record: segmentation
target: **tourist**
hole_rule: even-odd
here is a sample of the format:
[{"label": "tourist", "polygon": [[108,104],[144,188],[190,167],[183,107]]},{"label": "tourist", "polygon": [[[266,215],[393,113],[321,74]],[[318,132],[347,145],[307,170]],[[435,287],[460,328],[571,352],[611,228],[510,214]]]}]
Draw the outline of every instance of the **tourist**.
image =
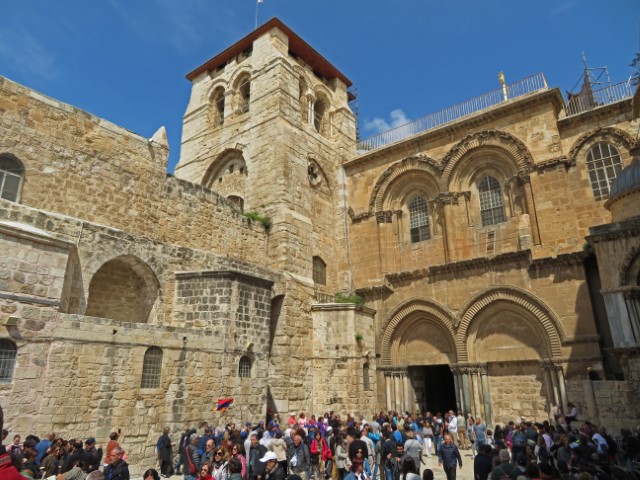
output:
[{"label": "tourist", "polygon": [[476,450],[478,450],[479,446],[486,443],[487,438],[486,437],[486,432],[487,428],[485,423],[482,420],[480,416],[478,416],[475,421],[475,423],[473,426],[473,434],[475,441]]},{"label": "tourist", "polygon": [[273,452],[266,452],[264,456],[258,460],[264,464],[264,480],[284,480],[285,474],[278,462],[278,456]]},{"label": "tourist", "polygon": [[198,446],[199,438],[197,433],[192,433],[189,437],[189,443],[185,448],[185,452],[183,461],[184,469],[184,480],[195,480],[200,471],[200,457],[198,454]]},{"label": "tourist", "polygon": [[302,475],[309,480],[307,476],[307,472],[310,467],[310,456],[308,447],[303,441],[302,437],[299,433],[294,435],[293,440],[293,448],[288,453],[288,465],[290,473],[302,476]]},{"label": "tourist", "polygon": [[399,480],[402,468],[402,463],[407,457],[404,451],[404,445],[401,443],[397,443],[395,453],[389,453],[386,462],[386,468],[391,471],[391,476],[392,480]]},{"label": "tourist", "polygon": [[90,471],[98,469],[101,463],[103,456],[103,451],[100,445],[96,446],[96,439],[93,437],[89,437],[85,442],[85,453],[91,456],[92,460],[91,463],[92,467]]},{"label": "tourist", "polygon": [[461,411],[457,411],[457,415],[456,419],[458,438],[458,444],[459,448],[465,449],[469,449],[469,441],[467,433],[466,425],[464,417]]},{"label": "tourist", "polygon": [[[343,480],[347,474],[346,462],[347,456],[346,443],[342,435],[340,434],[335,436],[335,441],[336,445],[335,450],[335,457],[336,467],[338,470],[338,479]],[[387,480],[391,480],[389,477]]]},{"label": "tourist", "polygon": [[472,457],[475,458],[478,452],[477,451],[475,438],[475,420],[473,416],[469,415],[466,426],[467,434],[472,452]]},{"label": "tourist", "polygon": [[238,457],[231,457],[228,463],[229,476],[229,480],[244,480],[242,474],[242,464]]},{"label": "tourist", "polygon": [[264,465],[258,460],[263,457],[267,450],[265,446],[259,443],[259,436],[258,432],[252,432],[250,435],[250,446],[247,458],[247,480],[259,480],[262,476],[264,472]]},{"label": "tourist", "polygon": [[123,459],[123,450],[118,446],[112,449],[107,459],[109,463],[104,470],[104,475],[107,480],[129,480],[130,476],[129,473],[128,464]]},{"label": "tourist", "polygon": [[203,463],[200,468],[200,472],[198,478],[198,480],[212,480],[213,478],[212,474],[211,472],[212,468],[211,464],[207,463]]},{"label": "tourist", "polygon": [[54,444],[50,450],[50,453],[43,458],[41,465],[43,468],[43,478],[49,477],[53,475],[57,475],[60,471],[61,465],[60,460],[62,456],[62,448],[60,445]]},{"label": "tourist", "polygon": [[209,463],[211,476],[216,480],[227,480],[228,474],[227,464],[228,460],[228,456],[227,452],[223,447],[219,446],[220,447],[215,448],[213,455],[213,461]]},{"label": "tourist", "polygon": [[567,415],[565,415],[565,420],[568,427],[571,428],[571,423],[576,421],[577,419],[578,412],[577,408],[572,402],[568,402],[567,405],[569,411]]},{"label": "tourist", "polygon": [[462,458],[456,445],[452,443],[450,434],[444,434],[444,442],[438,450],[438,465],[443,467],[447,478],[447,480],[456,480],[456,464],[462,469]]},{"label": "tourist", "polygon": [[279,429],[275,433],[275,438],[272,440],[271,445],[272,450],[276,455],[278,459],[278,463],[282,470],[285,476],[287,475],[287,445],[286,441],[282,437],[282,433]]},{"label": "tourist", "polygon": [[414,463],[418,468],[421,464],[422,450],[422,446],[419,441],[415,438],[415,434],[412,429],[407,432],[407,439],[404,445],[404,450],[407,457],[413,458]]},{"label": "tourist", "polygon": [[213,439],[208,439],[205,445],[205,449],[204,453],[200,457],[201,464],[208,463],[212,463],[214,460],[215,447],[215,443]]},{"label": "tourist", "polygon": [[478,452],[474,459],[473,469],[474,473],[474,480],[487,480],[488,477],[492,470],[492,450],[490,446],[486,444],[482,444],[478,449]]},{"label": "tourist", "polygon": [[157,471],[158,470],[153,469],[149,469],[144,472],[143,477],[142,475],[143,480],[160,480],[160,476]]},{"label": "tourist", "polygon": [[232,448],[231,453],[231,458],[234,458],[240,462],[241,466],[241,475],[243,480],[247,480],[247,471],[246,454],[243,445],[240,443],[235,443]]},{"label": "tourist", "polygon": [[501,449],[499,452],[499,464],[491,473],[491,480],[500,480],[501,478],[508,477],[513,478],[513,475],[519,472],[518,467],[512,464],[510,461],[509,451],[506,449]]},{"label": "tourist", "polygon": [[431,453],[433,437],[433,430],[431,426],[430,422],[426,421],[422,430],[422,436],[424,440],[424,443],[427,457],[429,458],[431,457]]},{"label": "tourist", "polygon": [[422,474],[422,480],[434,480],[434,475],[433,470],[429,469],[425,469]]},{"label": "tourist", "polygon": [[310,457],[311,475],[312,480],[320,480],[320,462],[322,453],[323,443],[320,432],[315,430],[315,428],[310,427],[310,437],[312,432],[312,437],[310,441],[309,448]]},{"label": "tourist", "polygon": [[448,413],[448,424],[447,428],[450,435],[453,443],[455,443],[458,439],[458,430],[457,417],[451,409]]},{"label": "tourist", "polygon": [[420,480],[420,476],[416,473],[418,468],[414,460],[411,456],[407,456],[402,463],[400,478],[400,480]]}]

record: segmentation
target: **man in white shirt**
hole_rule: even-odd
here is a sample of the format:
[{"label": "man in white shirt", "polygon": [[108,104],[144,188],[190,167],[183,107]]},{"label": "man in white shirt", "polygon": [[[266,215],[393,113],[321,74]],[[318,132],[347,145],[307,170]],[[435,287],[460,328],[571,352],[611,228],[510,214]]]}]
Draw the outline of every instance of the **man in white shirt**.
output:
[{"label": "man in white shirt", "polygon": [[448,431],[450,434],[451,438],[454,443],[459,440],[458,439],[458,435],[457,434],[458,430],[457,417],[453,410],[449,411],[448,427]]}]

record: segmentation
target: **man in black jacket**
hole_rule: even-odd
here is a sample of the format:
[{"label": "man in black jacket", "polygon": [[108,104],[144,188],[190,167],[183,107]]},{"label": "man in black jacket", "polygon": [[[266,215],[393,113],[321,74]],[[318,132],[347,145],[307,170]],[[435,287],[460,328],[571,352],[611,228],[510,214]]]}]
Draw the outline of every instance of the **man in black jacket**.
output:
[{"label": "man in black jacket", "polygon": [[128,465],[122,458],[123,451],[120,447],[116,447],[111,450],[109,457],[107,459],[109,463],[104,470],[104,476],[105,480],[130,480]]},{"label": "man in black jacket", "polygon": [[438,462],[439,466],[444,466],[444,470],[447,478],[447,480],[456,480],[456,464],[458,464],[460,469],[462,466],[462,459],[457,446],[452,442],[450,434],[446,433],[444,436],[444,442],[438,450]]},{"label": "man in black jacket", "polygon": [[262,480],[264,476],[264,463],[260,462],[260,459],[263,458],[267,450],[265,446],[259,443],[258,433],[252,431],[250,441],[251,445],[248,453],[247,464],[247,476],[248,480]]}]

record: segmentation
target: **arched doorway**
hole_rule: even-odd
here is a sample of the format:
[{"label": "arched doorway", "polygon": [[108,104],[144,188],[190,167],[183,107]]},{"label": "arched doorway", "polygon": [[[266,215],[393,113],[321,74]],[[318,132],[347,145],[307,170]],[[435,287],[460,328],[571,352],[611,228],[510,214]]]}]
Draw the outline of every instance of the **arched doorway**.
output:
[{"label": "arched doorway", "polygon": [[456,340],[463,345],[459,355],[464,362],[459,364],[459,378],[468,386],[465,393],[467,409],[473,414],[481,416],[492,423],[503,423],[523,417],[539,420],[547,419],[553,402],[563,404],[566,397],[564,390],[564,377],[560,365],[552,360],[560,354],[560,339],[556,320],[546,306],[525,292],[496,290],[485,292],[472,300],[463,313]]},{"label": "arched doorway", "polygon": [[454,341],[452,315],[443,306],[424,300],[416,300],[399,307],[388,323],[383,340],[382,356],[383,365],[380,369],[384,374],[384,393],[387,409],[391,410],[412,412],[429,410],[435,412],[456,408],[456,389],[451,367],[456,361],[456,347]]}]

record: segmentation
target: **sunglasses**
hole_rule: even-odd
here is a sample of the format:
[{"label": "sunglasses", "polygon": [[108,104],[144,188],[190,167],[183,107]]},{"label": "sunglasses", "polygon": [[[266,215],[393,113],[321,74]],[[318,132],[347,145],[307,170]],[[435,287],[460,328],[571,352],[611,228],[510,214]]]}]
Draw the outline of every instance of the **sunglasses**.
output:
[{"label": "sunglasses", "polygon": [[223,453],[218,451],[219,452],[215,452],[215,456],[219,456],[223,455]]}]

